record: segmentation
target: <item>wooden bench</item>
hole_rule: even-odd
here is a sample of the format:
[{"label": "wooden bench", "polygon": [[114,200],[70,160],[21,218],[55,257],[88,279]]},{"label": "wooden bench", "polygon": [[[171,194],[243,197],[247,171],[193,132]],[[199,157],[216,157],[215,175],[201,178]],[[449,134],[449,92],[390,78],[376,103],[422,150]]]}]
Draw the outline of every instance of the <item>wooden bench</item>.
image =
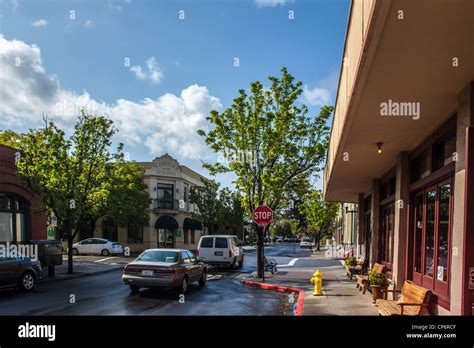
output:
[{"label": "wooden bench", "polygon": [[357,265],[353,266],[345,265],[346,270],[346,274],[348,278],[352,280],[353,276],[357,274],[362,274],[362,273],[366,267],[367,260],[364,258],[360,258],[362,259],[357,260]]},{"label": "wooden bench", "polygon": [[[356,286],[358,289],[363,291],[363,294],[365,294],[369,282],[368,281],[368,274],[364,275],[360,274],[355,276],[357,281]],[[385,266],[381,264],[377,263],[375,263],[372,268],[372,271],[379,272],[377,273],[382,273],[384,270]]]},{"label": "wooden bench", "polygon": [[397,300],[377,299],[376,304],[379,309],[379,315],[386,316],[398,316],[409,315],[413,316],[422,315],[430,315],[428,307],[432,292],[427,289],[417,285],[411,281],[408,280],[404,282],[402,290],[383,290],[386,298],[388,292],[401,292],[401,297]]}]

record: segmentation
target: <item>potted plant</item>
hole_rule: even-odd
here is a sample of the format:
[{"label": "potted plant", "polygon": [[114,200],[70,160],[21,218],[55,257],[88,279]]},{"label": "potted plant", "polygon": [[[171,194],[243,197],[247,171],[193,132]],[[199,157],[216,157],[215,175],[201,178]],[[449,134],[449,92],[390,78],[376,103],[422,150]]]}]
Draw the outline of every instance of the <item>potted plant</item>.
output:
[{"label": "potted plant", "polygon": [[375,303],[377,299],[379,299],[383,298],[383,291],[387,289],[390,284],[390,282],[385,273],[378,272],[371,270],[369,273],[369,282],[373,298],[373,302]]},{"label": "potted plant", "polygon": [[347,276],[351,278],[352,278],[352,272],[357,264],[357,260],[356,257],[347,257],[344,261],[346,269]]},{"label": "potted plant", "polygon": [[357,264],[357,259],[354,257],[347,257],[344,262],[348,266],[356,266]]}]

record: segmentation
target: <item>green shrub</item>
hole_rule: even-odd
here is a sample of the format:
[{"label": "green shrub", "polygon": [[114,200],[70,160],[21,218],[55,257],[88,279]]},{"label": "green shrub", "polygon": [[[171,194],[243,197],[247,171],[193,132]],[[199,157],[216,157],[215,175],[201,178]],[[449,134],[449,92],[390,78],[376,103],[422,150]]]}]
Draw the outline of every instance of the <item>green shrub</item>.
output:
[{"label": "green shrub", "polygon": [[371,270],[369,273],[369,281],[370,285],[374,285],[383,286],[389,285],[390,282],[389,281],[385,273],[382,273]]},{"label": "green shrub", "polygon": [[355,266],[357,265],[357,261],[356,257],[347,257],[345,260],[345,264],[348,266]]}]

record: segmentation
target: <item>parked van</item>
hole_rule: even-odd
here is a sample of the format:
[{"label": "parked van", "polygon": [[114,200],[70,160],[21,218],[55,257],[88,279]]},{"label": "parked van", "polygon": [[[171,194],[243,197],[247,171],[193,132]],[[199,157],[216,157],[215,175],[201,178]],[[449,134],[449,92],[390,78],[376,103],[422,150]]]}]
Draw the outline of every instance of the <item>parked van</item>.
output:
[{"label": "parked van", "polygon": [[199,241],[197,250],[198,256],[205,263],[213,265],[224,265],[233,268],[237,265],[242,268],[244,259],[243,250],[236,235],[207,235],[201,237]]}]

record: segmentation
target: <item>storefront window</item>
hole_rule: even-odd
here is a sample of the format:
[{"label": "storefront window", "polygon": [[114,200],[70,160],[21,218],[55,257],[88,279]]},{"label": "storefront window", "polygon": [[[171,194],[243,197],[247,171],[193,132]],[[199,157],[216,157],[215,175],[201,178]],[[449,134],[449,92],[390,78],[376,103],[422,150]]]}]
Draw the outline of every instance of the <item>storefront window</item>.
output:
[{"label": "storefront window", "polygon": [[430,167],[428,164],[428,153],[429,152],[425,151],[411,161],[410,162],[410,183],[413,183],[425,177],[430,174]]},{"label": "storefront window", "polygon": [[424,272],[426,276],[433,277],[434,257],[434,249],[435,217],[435,210],[436,190],[431,190],[426,193],[426,222],[425,245],[425,272]]},{"label": "storefront window", "polygon": [[421,267],[422,255],[422,247],[423,225],[423,195],[416,196],[415,230],[415,260],[414,267],[415,272],[421,273],[422,271]]},{"label": "storefront window", "polygon": [[446,184],[439,188],[439,207],[438,230],[438,251],[437,274],[437,280],[447,281],[448,273],[448,257],[449,249],[448,243],[449,225],[450,205],[450,201],[451,189],[450,184]]},{"label": "storefront window", "polygon": [[392,203],[382,208],[381,216],[380,233],[380,251],[381,253],[380,258],[382,262],[388,263],[387,267],[391,270],[391,265],[393,262],[393,240],[394,228],[393,230],[394,222],[394,204]]},{"label": "storefront window", "polygon": [[413,247],[413,279],[416,283],[433,291],[434,293],[443,297],[445,302],[448,297],[449,287],[450,232],[452,221],[451,213],[452,207],[452,179],[448,179],[438,183],[434,186],[422,191],[415,195],[413,218],[415,219],[414,223],[413,236],[414,240]]},{"label": "storefront window", "polygon": [[0,241],[5,242],[19,242],[27,240],[28,236],[28,228],[27,224],[28,220],[28,202],[19,196],[11,193],[0,193]]},{"label": "storefront window", "polygon": [[131,243],[143,243],[143,226],[141,225],[134,224],[130,224],[127,229],[128,235],[128,242]]}]

